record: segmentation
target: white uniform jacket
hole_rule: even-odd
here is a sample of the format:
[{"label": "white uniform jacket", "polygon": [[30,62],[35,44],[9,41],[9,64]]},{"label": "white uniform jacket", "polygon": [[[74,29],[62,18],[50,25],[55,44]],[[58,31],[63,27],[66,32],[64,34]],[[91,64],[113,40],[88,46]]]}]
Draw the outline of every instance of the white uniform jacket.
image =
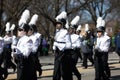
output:
[{"label": "white uniform jacket", "polygon": [[12,45],[15,45],[16,46],[18,41],[16,36],[12,36]]},{"label": "white uniform jacket", "polygon": [[39,43],[39,38],[34,34],[30,36],[29,36],[33,43],[32,48],[32,52],[37,52],[38,48],[40,41]]},{"label": "white uniform jacket", "polygon": [[71,34],[71,39],[72,45],[72,49],[79,48],[81,47],[80,36],[76,34]]},{"label": "white uniform jacket", "polygon": [[8,44],[12,43],[12,37],[10,37],[6,35],[3,39],[4,39],[4,43],[5,45]]},{"label": "white uniform jacket", "polygon": [[106,36],[102,36],[99,38],[97,38],[97,43],[96,41],[95,49],[96,49],[100,52],[108,52],[110,45],[110,37]]},{"label": "white uniform jacket", "polygon": [[16,54],[22,54],[27,57],[29,56],[32,51],[32,47],[33,43],[31,39],[27,36],[24,36],[19,39],[16,47],[14,45],[14,47],[16,50]]},{"label": "white uniform jacket", "polygon": [[55,36],[54,40],[55,39],[53,46],[53,50],[56,50],[56,46],[60,51],[65,50],[63,49],[70,47],[68,46],[69,44],[69,40],[67,40],[68,35],[67,37],[68,34],[66,33],[68,33],[66,29],[59,29],[61,30],[57,30]]},{"label": "white uniform jacket", "polygon": [[41,39],[41,34],[37,32],[38,33],[34,33],[34,35],[37,39],[39,43],[37,44],[40,45]]}]

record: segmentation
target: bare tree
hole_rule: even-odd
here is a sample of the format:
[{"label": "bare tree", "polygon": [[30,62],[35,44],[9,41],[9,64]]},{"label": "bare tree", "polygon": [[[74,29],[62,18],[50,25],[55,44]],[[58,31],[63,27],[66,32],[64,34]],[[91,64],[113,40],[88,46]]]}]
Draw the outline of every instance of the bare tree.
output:
[{"label": "bare tree", "polygon": [[69,14],[67,14],[69,19],[69,20],[74,19],[72,18],[76,16],[75,15],[79,14],[81,15],[80,11],[81,12],[85,11],[85,10],[89,12],[92,18],[92,19],[95,23],[96,25],[96,20],[98,16],[102,16],[104,19],[113,9],[120,10],[116,7],[118,7],[118,2],[120,2],[119,0],[113,0],[115,1],[111,0],[4,0],[3,3],[3,13],[6,13],[8,17],[6,21],[5,19],[5,22],[2,22],[2,26],[4,26],[7,21],[11,21],[13,23],[14,21],[17,25],[18,19],[19,21],[20,16],[24,9],[28,8],[31,12],[32,13],[31,16],[35,13],[37,13],[39,15],[38,28],[42,34],[45,34],[46,36],[50,36],[49,33],[53,35],[54,32],[55,18],[60,12],[64,10],[65,11]]},{"label": "bare tree", "polygon": [[119,9],[117,8],[118,6],[119,5],[118,2],[120,0],[113,0],[115,1],[111,0],[93,0],[85,6],[84,9],[88,11],[91,15],[93,22],[94,20],[95,26],[96,24],[97,17],[99,17],[99,16],[104,18],[102,19],[106,18],[107,15],[112,12],[112,10],[116,8]]},{"label": "bare tree", "polygon": [[8,21],[12,23],[15,23],[17,26],[17,23],[19,19],[19,17],[20,17],[22,12],[31,4],[29,3],[33,0],[2,0],[3,2],[2,6],[3,10],[2,14],[1,15],[1,30],[2,28],[1,34],[5,33],[4,32],[4,30],[6,22],[8,22]]},{"label": "bare tree", "polygon": [[109,14],[110,19],[109,17],[110,21],[111,19],[115,19],[120,21],[120,15],[119,17],[120,13],[120,5],[119,7],[120,3],[120,0],[113,0],[115,1],[111,0],[110,1],[110,2],[113,6],[113,8],[110,15]]},{"label": "bare tree", "polygon": [[[77,15],[79,13],[83,6],[84,6],[88,3],[89,3],[90,0],[34,0],[32,3],[31,8],[30,6],[31,11],[38,13],[40,17],[39,25],[38,27],[42,30],[44,30],[46,36],[49,36],[48,33],[49,32],[51,31],[48,31],[52,29],[50,28],[54,29],[55,22],[55,18],[60,12],[64,10],[65,11],[68,13],[67,15],[71,17],[71,14],[75,14]],[[72,16],[72,17],[76,17],[74,16]],[[52,23],[52,27],[51,25]],[[51,30],[53,31],[55,30]],[[51,32],[53,33],[55,32]]]}]

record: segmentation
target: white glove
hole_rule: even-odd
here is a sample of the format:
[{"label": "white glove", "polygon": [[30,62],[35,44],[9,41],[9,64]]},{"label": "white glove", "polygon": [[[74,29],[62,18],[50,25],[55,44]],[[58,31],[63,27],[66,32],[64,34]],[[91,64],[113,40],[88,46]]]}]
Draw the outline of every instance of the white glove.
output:
[{"label": "white glove", "polygon": [[13,45],[12,44],[11,49],[16,49],[18,47]]},{"label": "white glove", "polygon": [[56,46],[53,46],[53,50],[56,50]]},{"label": "white glove", "polygon": [[15,52],[12,52],[11,55],[14,59],[14,55],[18,53]]}]

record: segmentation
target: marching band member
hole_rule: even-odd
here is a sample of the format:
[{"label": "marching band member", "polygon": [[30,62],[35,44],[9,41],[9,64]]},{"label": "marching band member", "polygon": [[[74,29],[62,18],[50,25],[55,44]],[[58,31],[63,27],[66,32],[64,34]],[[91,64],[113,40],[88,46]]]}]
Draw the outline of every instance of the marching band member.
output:
[{"label": "marching band member", "polygon": [[71,50],[72,48],[71,52],[72,50],[72,72],[77,76],[78,80],[81,80],[81,75],[76,66],[78,61],[78,58],[80,54],[80,49],[81,45],[80,36],[76,34],[75,33],[76,30],[78,26],[78,23],[80,18],[81,17],[77,16],[71,21],[70,28],[69,27],[68,31],[70,35],[72,45]]},{"label": "marching band member", "polygon": [[105,21],[101,19],[103,18],[99,17],[97,21],[97,36],[95,48],[95,80],[111,80],[109,79],[110,77],[110,70],[108,64],[108,52],[110,45],[110,38],[105,36],[104,34],[105,30],[104,26],[105,28]]},{"label": "marching band member", "polygon": [[36,30],[37,26],[36,28],[36,23],[38,19],[38,15],[36,14],[34,14],[30,22],[29,23],[30,28],[28,32],[28,35],[33,42],[33,47],[32,45],[33,49],[32,47],[33,51],[32,51],[34,58],[36,70],[39,72],[39,76],[42,75],[42,70],[41,65],[38,58],[38,53],[37,55],[38,48],[40,44],[40,40],[41,34],[40,35],[37,31],[36,33],[37,28]]},{"label": "marching band member", "polygon": [[[78,35],[79,35],[80,41],[81,42],[82,42],[82,38],[81,31],[81,26],[80,24],[77,28],[75,33]],[[82,48],[79,48],[78,51],[78,56],[81,60],[81,63],[83,59],[83,55],[80,50]]]},{"label": "marching band member", "polygon": [[[1,67],[1,66],[3,62],[3,55],[2,51],[3,53],[4,41],[2,37],[0,37],[0,80],[5,80],[7,78],[8,74],[7,70],[6,69]],[[4,75],[4,76],[3,77],[3,75]]]},{"label": "marching band member", "polygon": [[3,54],[2,51],[3,53],[4,41],[2,37],[0,37],[0,38],[0,67],[2,65],[3,59]]},{"label": "marching band member", "polygon": [[17,45],[18,46],[11,46],[13,47],[11,48],[16,50],[16,53],[14,53],[15,58],[17,62],[17,80],[37,80],[36,77],[37,76],[33,76],[36,74],[34,69],[34,65],[33,56],[31,55],[33,42],[32,41],[27,35],[29,29],[29,25],[27,23],[28,18],[29,20],[30,14],[29,10],[25,10],[23,13],[19,22],[18,35],[19,39]]},{"label": "marching band member", "polygon": [[53,46],[53,50],[55,50],[55,54],[54,69],[53,76],[53,80],[60,80],[62,75],[63,80],[72,80],[72,69],[71,58],[72,58],[70,49],[71,47],[71,43],[69,37],[69,35],[66,29],[64,29],[65,25],[63,24],[66,24],[67,13],[66,12],[62,12],[61,14],[56,17],[56,29],[55,40]]},{"label": "marching band member", "polygon": [[6,34],[3,39],[4,39],[4,47],[3,51],[4,59],[3,64],[4,62],[4,68],[8,69],[8,68],[12,67],[14,72],[15,72],[16,68],[16,65],[12,62],[11,58],[12,60],[11,51],[12,53],[11,47],[12,41],[12,37],[10,28],[10,24],[11,23],[7,22],[6,27]]}]

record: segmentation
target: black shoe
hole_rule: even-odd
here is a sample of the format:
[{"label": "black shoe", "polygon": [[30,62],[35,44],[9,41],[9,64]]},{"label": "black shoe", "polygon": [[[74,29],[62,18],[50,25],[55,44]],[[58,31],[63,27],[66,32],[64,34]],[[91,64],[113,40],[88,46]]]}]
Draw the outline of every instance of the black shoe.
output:
[{"label": "black shoe", "polygon": [[80,76],[79,75],[78,80],[81,80],[81,73]]},{"label": "black shoe", "polygon": [[120,61],[119,62],[120,64]]},{"label": "black shoe", "polygon": [[94,64],[93,62],[91,66],[94,66]]},{"label": "black shoe", "polygon": [[42,74],[42,72],[39,72],[39,76],[43,75]]},{"label": "black shoe", "polygon": [[109,79],[111,77],[111,73],[108,73],[107,76]]},{"label": "black shoe", "polygon": [[13,68],[13,72],[17,71],[16,70],[16,66],[14,67]]},{"label": "black shoe", "polygon": [[7,70],[3,68],[4,78],[4,80],[8,77],[8,71]]},{"label": "black shoe", "polygon": [[43,75],[42,74],[42,70],[43,69],[39,70],[39,76]]},{"label": "black shoe", "polygon": [[83,67],[83,69],[87,69],[87,67]]}]

